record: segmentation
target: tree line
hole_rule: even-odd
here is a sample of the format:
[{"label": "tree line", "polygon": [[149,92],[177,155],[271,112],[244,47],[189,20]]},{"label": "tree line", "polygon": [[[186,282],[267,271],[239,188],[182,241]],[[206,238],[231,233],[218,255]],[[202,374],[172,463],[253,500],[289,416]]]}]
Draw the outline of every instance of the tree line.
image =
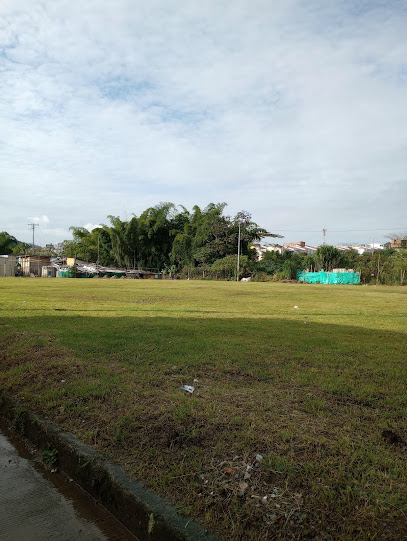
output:
[{"label": "tree line", "polygon": [[379,250],[371,254],[366,253],[361,255],[355,250],[342,251],[333,246],[319,246],[314,255],[300,254],[293,252],[266,252],[256,266],[256,274],[257,278],[280,280],[289,279],[295,279],[297,271],[304,270],[316,272],[323,270],[329,272],[336,268],[351,270],[360,274],[361,284],[386,284],[391,285],[396,284],[407,285],[407,250],[397,250],[393,249]]},{"label": "tree line", "polygon": [[109,225],[104,224],[90,231],[82,227],[70,227],[74,239],[65,241],[64,255],[97,262],[105,266],[113,266],[131,268],[139,268],[163,270],[168,273],[181,273],[184,268],[190,269],[210,267],[218,260],[236,254],[240,228],[240,246],[241,254],[253,260],[255,255],[249,245],[266,237],[280,237],[253,223],[250,213],[243,211],[232,217],[223,214],[227,203],[210,204],[202,209],[195,205],[191,211],[182,206],[178,207],[172,203],[166,202],[147,209],[138,216],[134,215],[128,220],[122,220],[116,216],[108,215]]},{"label": "tree line", "polygon": [[[72,239],[64,241],[65,248],[62,256],[79,258],[109,267],[154,269],[174,276],[207,279],[236,279],[238,238],[240,228],[240,270],[239,277],[250,276],[255,280],[286,280],[295,279],[298,270],[329,271],[335,268],[352,269],[360,274],[362,283],[407,284],[407,250],[379,250],[372,254],[360,255],[354,250],[343,252],[332,246],[322,246],[312,255],[289,252],[266,251],[260,261],[251,245],[265,237],[282,237],[277,234],[269,232],[252,221],[250,213],[243,211],[232,217],[223,214],[227,203],[212,203],[202,209],[195,205],[191,212],[185,207],[166,202],[147,209],[138,216],[134,215],[129,219],[123,220],[116,216],[108,216],[109,224],[103,224],[91,231],[81,227],[71,226]],[[0,236],[0,253],[30,253],[34,250],[24,243],[20,243],[5,231]],[[45,253],[36,247],[35,253]]]}]

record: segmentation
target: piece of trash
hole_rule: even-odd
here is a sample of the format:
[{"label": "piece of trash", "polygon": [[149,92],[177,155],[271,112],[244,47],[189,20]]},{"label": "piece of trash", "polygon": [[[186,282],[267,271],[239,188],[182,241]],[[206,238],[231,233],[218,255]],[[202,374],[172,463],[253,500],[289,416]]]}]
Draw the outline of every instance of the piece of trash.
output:
[{"label": "piece of trash", "polygon": [[55,469],[51,469],[51,473],[55,473],[58,471]]},{"label": "piece of trash", "polygon": [[61,383],[64,383],[65,381],[66,380],[61,380]]},{"label": "piece of trash", "polygon": [[262,462],[263,460],[263,456],[259,454],[256,454],[256,458],[255,456],[257,462]]},{"label": "piece of trash", "polygon": [[246,471],[250,471],[252,469],[252,465],[251,464],[247,464],[246,469]]},{"label": "piece of trash", "polygon": [[267,497],[267,495],[263,497],[262,500],[263,502],[267,502],[268,495]]},{"label": "piece of trash", "polygon": [[239,495],[244,495],[247,490],[249,486],[248,483],[244,482],[243,482],[239,484]]},{"label": "piece of trash", "polygon": [[192,394],[194,391],[195,390],[193,386],[186,385],[182,385],[181,388],[181,389],[186,391]]},{"label": "piece of trash", "polygon": [[73,479],[71,478],[70,477],[69,482],[73,482]]},{"label": "piece of trash", "polygon": [[228,474],[235,474],[236,472],[235,470],[229,467],[228,467],[224,469],[224,472]]},{"label": "piece of trash", "polygon": [[294,305],[294,309],[298,309],[300,308],[296,305],[295,307]]},{"label": "piece of trash", "polygon": [[194,381],[193,379],[194,383],[198,383],[200,381],[198,379],[194,378]]},{"label": "piece of trash", "polygon": [[204,479],[204,474],[199,474],[199,477],[202,479]]}]

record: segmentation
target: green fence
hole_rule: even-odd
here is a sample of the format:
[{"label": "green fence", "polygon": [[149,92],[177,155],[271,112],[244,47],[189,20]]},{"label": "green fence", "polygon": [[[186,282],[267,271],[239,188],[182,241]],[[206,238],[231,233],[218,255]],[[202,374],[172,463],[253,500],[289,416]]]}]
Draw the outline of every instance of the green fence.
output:
[{"label": "green fence", "polygon": [[360,276],[358,273],[348,272],[337,273],[320,271],[321,272],[317,272],[297,271],[297,280],[309,283],[334,284],[346,284],[351,285],[360,283]]}]

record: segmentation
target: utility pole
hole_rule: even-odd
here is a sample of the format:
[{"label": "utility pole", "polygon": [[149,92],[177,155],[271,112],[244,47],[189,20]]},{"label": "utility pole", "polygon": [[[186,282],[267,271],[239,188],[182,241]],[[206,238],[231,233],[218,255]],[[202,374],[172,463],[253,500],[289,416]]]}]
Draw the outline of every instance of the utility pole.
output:
[{"label": "utility pole", "polygon": [[241,228],[241,224],[239,221],[238,238],[238,245],[237,270],[237,274],[236,279],[238,282],[239,278],[240,262],[240,246]]},{"label": "utility pole", "polygon": [[40,225],[35,223],[31,223],[27,225],[30,227],[28,228],[32,229],[33,240],[32,243],[33,251],[34,249],[34,237],[35,227],[39,226]]},{"label": "utility pole", "polygon": [[322,229],[323,235],[323,244],[325,247],[326,243],[326,235],[327,229],[325,228]]}]

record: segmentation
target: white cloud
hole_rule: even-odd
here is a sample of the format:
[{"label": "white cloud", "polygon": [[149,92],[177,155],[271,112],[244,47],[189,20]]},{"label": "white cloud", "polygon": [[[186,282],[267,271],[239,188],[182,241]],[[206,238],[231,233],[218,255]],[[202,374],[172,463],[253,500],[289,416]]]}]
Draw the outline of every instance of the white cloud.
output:
[{"label": "white cloud", "polygon": [[93,224],[89,223],[83,227],[89,231],[93,231],[91,230],[102,227],[102,224]]},{"label": "white cloud", "polygon": [[27,219],[32,220],[33,223],[46,227],[50,220],[47,215],[44,215],[40,216],[30,217]]},{"label": "white cloud", "polygon": [[[107,214],[138,213],[164,199],[189,206],[227,200],[230,214],[246,207],[260,224],[273,229],[318,230],[367,229],[404,227],[407,198],[407,111],[405,104],[407,77],[407,11],[402,1],[360,3],[314,0],[306,3],[294,0],[275,2],[238,0],[227,6],[214,0],[201,3],[169,0],[147,2],[94,0],[79,4],[68,0],[4,0],[0,5],[0,170],[3,197],[0,202],[1,228],[16,233],[33,207],[43,209],[54,225],[51,241],[63,240],[60,235],[72,225],[105,222]],[[303,240],[318,242],[320,235],[309,235]]]}]

